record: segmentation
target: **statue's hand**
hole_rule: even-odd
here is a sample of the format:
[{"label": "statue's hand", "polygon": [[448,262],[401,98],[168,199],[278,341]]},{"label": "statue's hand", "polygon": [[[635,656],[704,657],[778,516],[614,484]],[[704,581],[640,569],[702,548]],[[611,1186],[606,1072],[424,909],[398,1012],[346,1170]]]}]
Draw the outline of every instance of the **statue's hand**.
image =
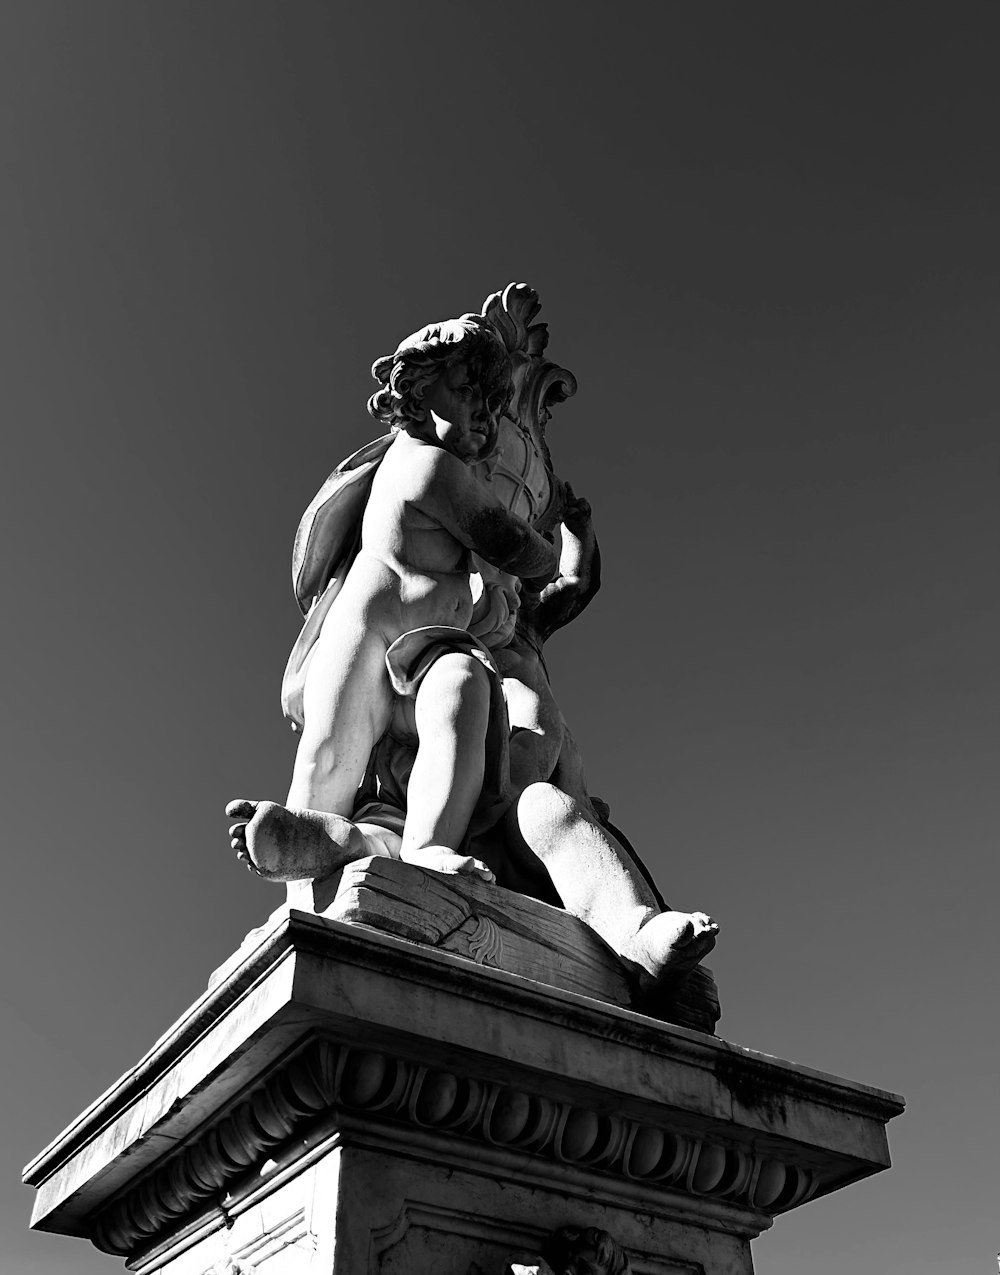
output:
[{"label": "statue's hand", "polygon": [[541,598],[541,590],[535,587],[534,583],[522,580],[519,593],[520,599],[519,613],[526,617],[538,608]]},{"label": "statue's hand", "polygon": [[544,513],[534,524],[535,530],[544,535],[548,532],[553,532],[562,520],[565,499],[564,494],[566,485],[554,474],[550,474],[550,479],[552,490],[550,498]]},{"label": "statue's hand", "polygon": [[577,497],[568,483],[564,483],[564,508],[562,516],[562,522],[566,529],[579,539],[584,539],[592,528],[592,507],[585,497]]},{"label": "statue's hand", "polygon": [[[541,594],[543,590],[550,586],[553,580],[558,578],[559,567],[557,562],[550,571],[541,576],[531,577],[521,577],[522,585],[522,605],[524,604],[523,600],[532,594]],[[552,530],[541,533],[543,539],[550,544],[554,544],[554,536]]]}]

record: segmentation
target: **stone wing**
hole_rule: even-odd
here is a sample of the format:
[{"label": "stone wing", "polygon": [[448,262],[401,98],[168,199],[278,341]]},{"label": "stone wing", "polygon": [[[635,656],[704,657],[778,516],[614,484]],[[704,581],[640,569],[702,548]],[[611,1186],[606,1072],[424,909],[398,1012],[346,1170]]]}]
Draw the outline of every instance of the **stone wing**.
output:
[{"label": "stone wing", "polygon": [[303,615],[308,614],[315,600],[324,590],[332,577],[341,574],[355,554],[359,540],[361,523],[375,471],[395,436],[391,433],[370,442],[339,464],[326,480],[303,515],[296,534],[292,556],[292,581],[296,598]]}]

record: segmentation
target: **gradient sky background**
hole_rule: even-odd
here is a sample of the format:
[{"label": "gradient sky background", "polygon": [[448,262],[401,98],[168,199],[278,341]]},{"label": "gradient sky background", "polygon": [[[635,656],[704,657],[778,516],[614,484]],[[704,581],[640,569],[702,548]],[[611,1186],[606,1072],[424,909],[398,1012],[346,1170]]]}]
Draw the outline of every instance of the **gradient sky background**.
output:
[{"label": "gradient sky background", "polygon": [[221,808],[231,795],[284,797],[294,742],[278,711],[278,682],[298,624],[287,568],[297,518],[332,465],[378,431],[364,410],[371,361],[420,324],[479,307],[487,293],[517,279],[540,290],[554,357],[578,373],[580,391],[549,426],[557,467],[595,506],[606,584],[590,611],[550,647],[555,688],[583,748],[589,775],[675,905],[711,909],[724,927],[714,959],[727,1039],[906,1095],[909,1111],[890,1127],[894,1170],[784,1217],[754,1246],[760,1275],[987,1275],[1000,1242],[997,1201],[998,588],[999,11],[996,4],[180,3],[9,1],[0,8],[0,336],[6,456],[1,473],[8,618],[2,628],[5,886],[2,1267],[20,1275],[98,1275],[122,1268],[83,1242],[27,1233],[31,1191],[17,1185],[18,1169],[138,1057],[202,990],[209,973],[282,898],[235,864]]}]

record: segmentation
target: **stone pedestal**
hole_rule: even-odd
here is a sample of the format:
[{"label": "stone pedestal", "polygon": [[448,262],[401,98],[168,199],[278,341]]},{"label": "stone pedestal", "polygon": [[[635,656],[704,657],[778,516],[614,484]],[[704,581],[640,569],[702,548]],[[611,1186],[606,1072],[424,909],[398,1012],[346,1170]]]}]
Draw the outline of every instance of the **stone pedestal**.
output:
[{"label": "stone pedestal", "polygon": [[87,1238],[137,1271],[173,1275],[363,1275],[502,1275],[512,1255],[539,1253],[547,1235],[562,1225],[599,1226],[625,1245],[636,1273],[751,1273],[750,1241],[777,1215],[889,1166],[885,1122],[903,1109],[898,1097],[734,1047],[711,1036],[477,962],[466,955],[348,922],[285,908],[146,1057],[28,1167],[25,1180],[38,1188],[34,1226]]}]

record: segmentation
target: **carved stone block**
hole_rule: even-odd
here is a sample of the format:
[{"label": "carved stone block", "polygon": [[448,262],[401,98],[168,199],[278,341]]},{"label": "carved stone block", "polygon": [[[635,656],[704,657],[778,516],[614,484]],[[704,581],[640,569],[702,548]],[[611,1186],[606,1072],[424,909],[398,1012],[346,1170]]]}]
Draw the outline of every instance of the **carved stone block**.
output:
[{"label": "carved stone block", "polygon": [[560,1275],[546,1241],[557,1227],[598,1228],[624,1247],[635,1275],[750,1275],[750,1241],[779,1214],[888,1166],[885,1124],[903,1105],[894,1096],[808,1071],[568,990],[531,981],[489,964],[498,942],[455,903],[450,930],[471,955],[292,910],[277,921],[148,1054],[26,1169],[26,1180],[38,1188],[34,1225],[88,1238],[141,1275],[422,1275],[430,1271],[500,1275],[512,1264],[544,1259]]},{"label": "carved stone block", "polygon": [[588,925],[564,910],[468,876],[436,874],[394,859],[371,858],[349,865],[334,881],[309,883],[299,897],[325,917],[365,926],[460,955],[480,964],[517,974],[541,983],[617,1005],[644,1009],[665,1021],[713,1033],[719,1018],[719,1002],[711,972],[701,966],[661,990],[651,1005],[638,988],[635,968],[629,968]]}]

